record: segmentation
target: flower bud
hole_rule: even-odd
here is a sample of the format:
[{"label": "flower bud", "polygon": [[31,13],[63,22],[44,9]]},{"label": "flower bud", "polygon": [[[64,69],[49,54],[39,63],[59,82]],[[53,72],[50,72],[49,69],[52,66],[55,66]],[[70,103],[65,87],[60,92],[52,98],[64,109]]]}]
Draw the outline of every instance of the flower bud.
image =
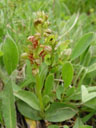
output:
[{"label": "flower bud", "polygon": [[41,34],[39,33],[37,33],[34,35],[37,40],[40,40],[41,38]]},{"label": "flower bud", "polygon": [[36,40],[34,36],[29,36],[28,39],[31,43],[32,42],[34,48],[37,48],[38,44],[38,40]]},{"label": "flower bud", "polygon": [[51,34],[52,32],[52,30],[50,29],[48,29],[44,31],[48,34]]},{"label": "flower bud", "polygon": [[38,18],[38,19],[34,21],[34,25],[37,26],[38,26],[38,25],[43,23],[43,20],[40,18]]},{"label": "flower bud", "polygon": [[45,46],[44,49],[46,52],[51,52],[52,50],[53,49],[49,46]]},{"label": "flower bud", "polygon": [[35,63],[38,65],[42,64],[41,63],[41,60],[39,59],[35,59]]},{"label": "flower bud", "polygon": [[43,36],[44,34],[44,37],[48,37],[50,35],[44,32]]},{"label": "flower bud", "polygon": [[28,39],[31,43],[32,42],[35,40],[34,36],[29,36]]},{"label": "flower bud", "polygon": [[39,69],[32,69],[32,70],[33,75],[37,75],[35,74],[39,73]]},{"label": "flower bud", "polygon": [[21,59],[27,59],[28,55],[28,53],[22,53],[21,55]]}]

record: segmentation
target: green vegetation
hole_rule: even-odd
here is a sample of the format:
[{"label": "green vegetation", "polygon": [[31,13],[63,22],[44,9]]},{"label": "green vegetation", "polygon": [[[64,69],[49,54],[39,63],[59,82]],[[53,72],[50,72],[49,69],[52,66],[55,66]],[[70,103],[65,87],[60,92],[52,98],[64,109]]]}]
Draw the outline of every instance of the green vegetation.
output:
[{"label": "green vegetation", "polygon": [[95,122],[96,114],[96,32],[96,1],[86,0],[83,1],[79,0],[13,0],[0,0],[0,128],[27,128],[27,120],[39,121],[41,127],[56,128],[62,127],[67,128],[89,128],[96,127],[96,120]]}]

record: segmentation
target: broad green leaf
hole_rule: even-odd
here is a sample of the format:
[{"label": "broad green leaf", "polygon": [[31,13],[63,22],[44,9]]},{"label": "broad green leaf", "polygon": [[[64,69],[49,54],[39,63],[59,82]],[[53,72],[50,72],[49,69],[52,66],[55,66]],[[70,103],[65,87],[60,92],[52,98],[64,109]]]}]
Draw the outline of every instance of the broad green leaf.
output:
[{"label": "broad green leaf", "polygon": [[3,56],[3,52],[1,50],[0,52],[0,56]]},{"label": "broad green leaf", "polygon": [[26,80],[24,80],[21,84],[20,82],[20,86],[19,84],[20,88],[23,88],[28,87],[29,84],[33,83],[34,80],[31,78],[26,78]]},{"label": "broad green leaf", "polygon": [[61,95],[62,95],[64,91],[64,87],[62,86],[58,86],[57,90],[56,88],[56,93],[57,99],[61,100],[59,99],[61,99]]},{"label": "broad green leaf", "polygon": [[62,103],[54,103],[52,104],[51,104],[49,109],[46,111],[45,115],[45,119],[51,122],[61,122],[69,119],[73,117],[74,117],[74,116],[77,112],[78,111],[68,106],[64,106],[66,105]]},{"label": "broad green leaf", "polygon": [[72,87],[66,90],[66,96],[68,97],[74,94],[76,90],[74,86],[72,86]]},{"label": "broad green leaf", "polygon": [[54,78],[53,74],[49,74],[46,79],[45,84],[44,93],[45,95],[49,95],[51,93],[53,86],[54,82]]},{"label": "broad green leaf", "polygon": [[94,98],[96,98],[96,92],[91,92],[89,93],[87,89],[83,84],[81,88],[82,101],[84,103],[89,101],[93,99]]},{"label": "broad green leaf", "polygon": [[13,92],[17,92],[21,90],[21,89],[13,80],[12,83]]},{"label": "broad green leaf", "polygon": [[96,91],[96,86],[92,86],[87,88],[89,92],[91,92]]},{"label": "broad green leaf", "polygon": [[21,114],[27,118],[31,119],[32,120],[41,120],[42,118],[40,116],[40,112],[34,109],[24,102],[22,101],[18,101],[17,104],[18,109]]},{"label": "broad green leaf", "polygon": [[43,98],[43,103],[45,107],[50,101],[50,97],[48,95],[44,95]]},{"label": "broad green leaf", "polygon": [[73,74],[74,70],[73,72],[73,67],[71,63],[69,62],[65,62],[62,69],[62,77],[64,81],[64,87],[68,87],[71,83],[73,78]]},{"label": "broad green leaf", "polygon": [[89,108],[96,110],[96,98],[94,98],[84,104],[86,106]]},{"label": "broad green leaf", "polygon": [[48,128],[59,128],[59,126],[55,125],[49,125]]},{"label": "broad green leaf", "polygon": [[12,86],[11,81],[7,81],[9,82],[5,85],[2,98],[2,108],[3,116],[6,128],[16,128],[16,119],[15,104],[15,100],[13,94]]},{"label": "broad green leaf", "polygon": [[16,92],[14,92],[14,94],[15,96],[26,103],[31,107],[34,109],[39,110],[40,110],[39,103],[37,98],[35,94],[31,92],[23,90]]},{"label": "broad green leaf", "polygon": [[83,125],[83,124],[82,120],[79,118],[77,118],[73,127],[74,128],[80,128],[78,127]]},{"label": "broad green leaf", "polygon": [[15,70],[17,66],[19,57],[18,52],[18,51],[17,47],[15,43],[11,38],[10,36],[7,36],[3,46],[3,54],[4,52],[3,58],[5,67],[9,75],[14,71],[12,70]]},{"label": "broad green leaf", "polygon": [[88,94],[88,91],[86,87],[82,85],[81,90],[82,102],[85,102],[85,99]]},{"label": "broad green leaf", "polygon": [[79,41],[77,43],[75,47],[72,52],[71,59],[72,60],[73,60],[80,56],[88,47],[91,43],[93,39],[93,33],[88,33],[84,35],[83,35]]},{"label": "broad green leaf", "polygon": [[94,128],[92,126],[84,125],[83,125],[78,128]]}]

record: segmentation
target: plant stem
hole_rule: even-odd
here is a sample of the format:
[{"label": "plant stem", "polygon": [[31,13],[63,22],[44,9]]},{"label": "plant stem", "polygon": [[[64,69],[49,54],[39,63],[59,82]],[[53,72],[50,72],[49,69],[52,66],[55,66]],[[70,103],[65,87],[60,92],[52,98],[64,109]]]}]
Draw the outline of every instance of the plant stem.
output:
[{"label": "plant stem", "polygon": [[39,74],[37,74],[36,77],[36,93],[39,100],[40,107],[41,111],[41,116],[44,117],[44,108],[42,96],[41,91],[41,87],[40,89],[41,85]]}]

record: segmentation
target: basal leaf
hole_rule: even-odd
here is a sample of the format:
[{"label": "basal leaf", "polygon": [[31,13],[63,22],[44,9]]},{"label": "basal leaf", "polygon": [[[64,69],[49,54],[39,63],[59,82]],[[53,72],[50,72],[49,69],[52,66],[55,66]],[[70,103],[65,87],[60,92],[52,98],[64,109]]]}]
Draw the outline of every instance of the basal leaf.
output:
[{"label": "basal leaf", "polygon": [[31,119],[32,120],[41,120],[42,118],[40,116],[40,112],[34,109],[24,102],[19,100],[17,103],[17,106],[20,113],[27,118]]},{"label": "basal leaf", "polygon": [[53,74],[49,74],[46,79],[45,85],[44,92],[45,95],[49,95],[51,93],[53,86],[54,82],[54,78]]},{"label": "basal leaf", "polygon": [[57,99],[61,100],[61,95],[62,95],[64,91],[64,87],[62,86],[58,86],[57,90],[56,88],[56,93]]},{"label": "basal leaf", "polygon": [[51,104],[49,109],[46,111],[45,115],[45,119],[51,122],[61,122],[69,119],[73,117],[74,117],[74,116],[77,112],[78,111],[70,107],[65,106],[65,104],[61,103],[54,103],[52,104]]},{"label": "basal leaf", "polygon": [[37,98],[35,94],[31,92],[23,90],[16,92],[14,92],[14,94],[15,96],[26,103],[31,107],[34,109],[39,110],[40,110],[39,103]]},{"label": "basal leaf", "polygon": [[68,87],[71,83],[73,78],[73,67],[71,63],[69,62],[65,62],[62,69],[62,77],[64,81],[64,87]]},{"label": "basal leaf", "polygon": [[16,118],[15,105],[15,101],[13,93],[11,81],[7,81],[9,82],[5,85],[2,98],[2,108],[3,116],[6,128],[16,128]]}]

